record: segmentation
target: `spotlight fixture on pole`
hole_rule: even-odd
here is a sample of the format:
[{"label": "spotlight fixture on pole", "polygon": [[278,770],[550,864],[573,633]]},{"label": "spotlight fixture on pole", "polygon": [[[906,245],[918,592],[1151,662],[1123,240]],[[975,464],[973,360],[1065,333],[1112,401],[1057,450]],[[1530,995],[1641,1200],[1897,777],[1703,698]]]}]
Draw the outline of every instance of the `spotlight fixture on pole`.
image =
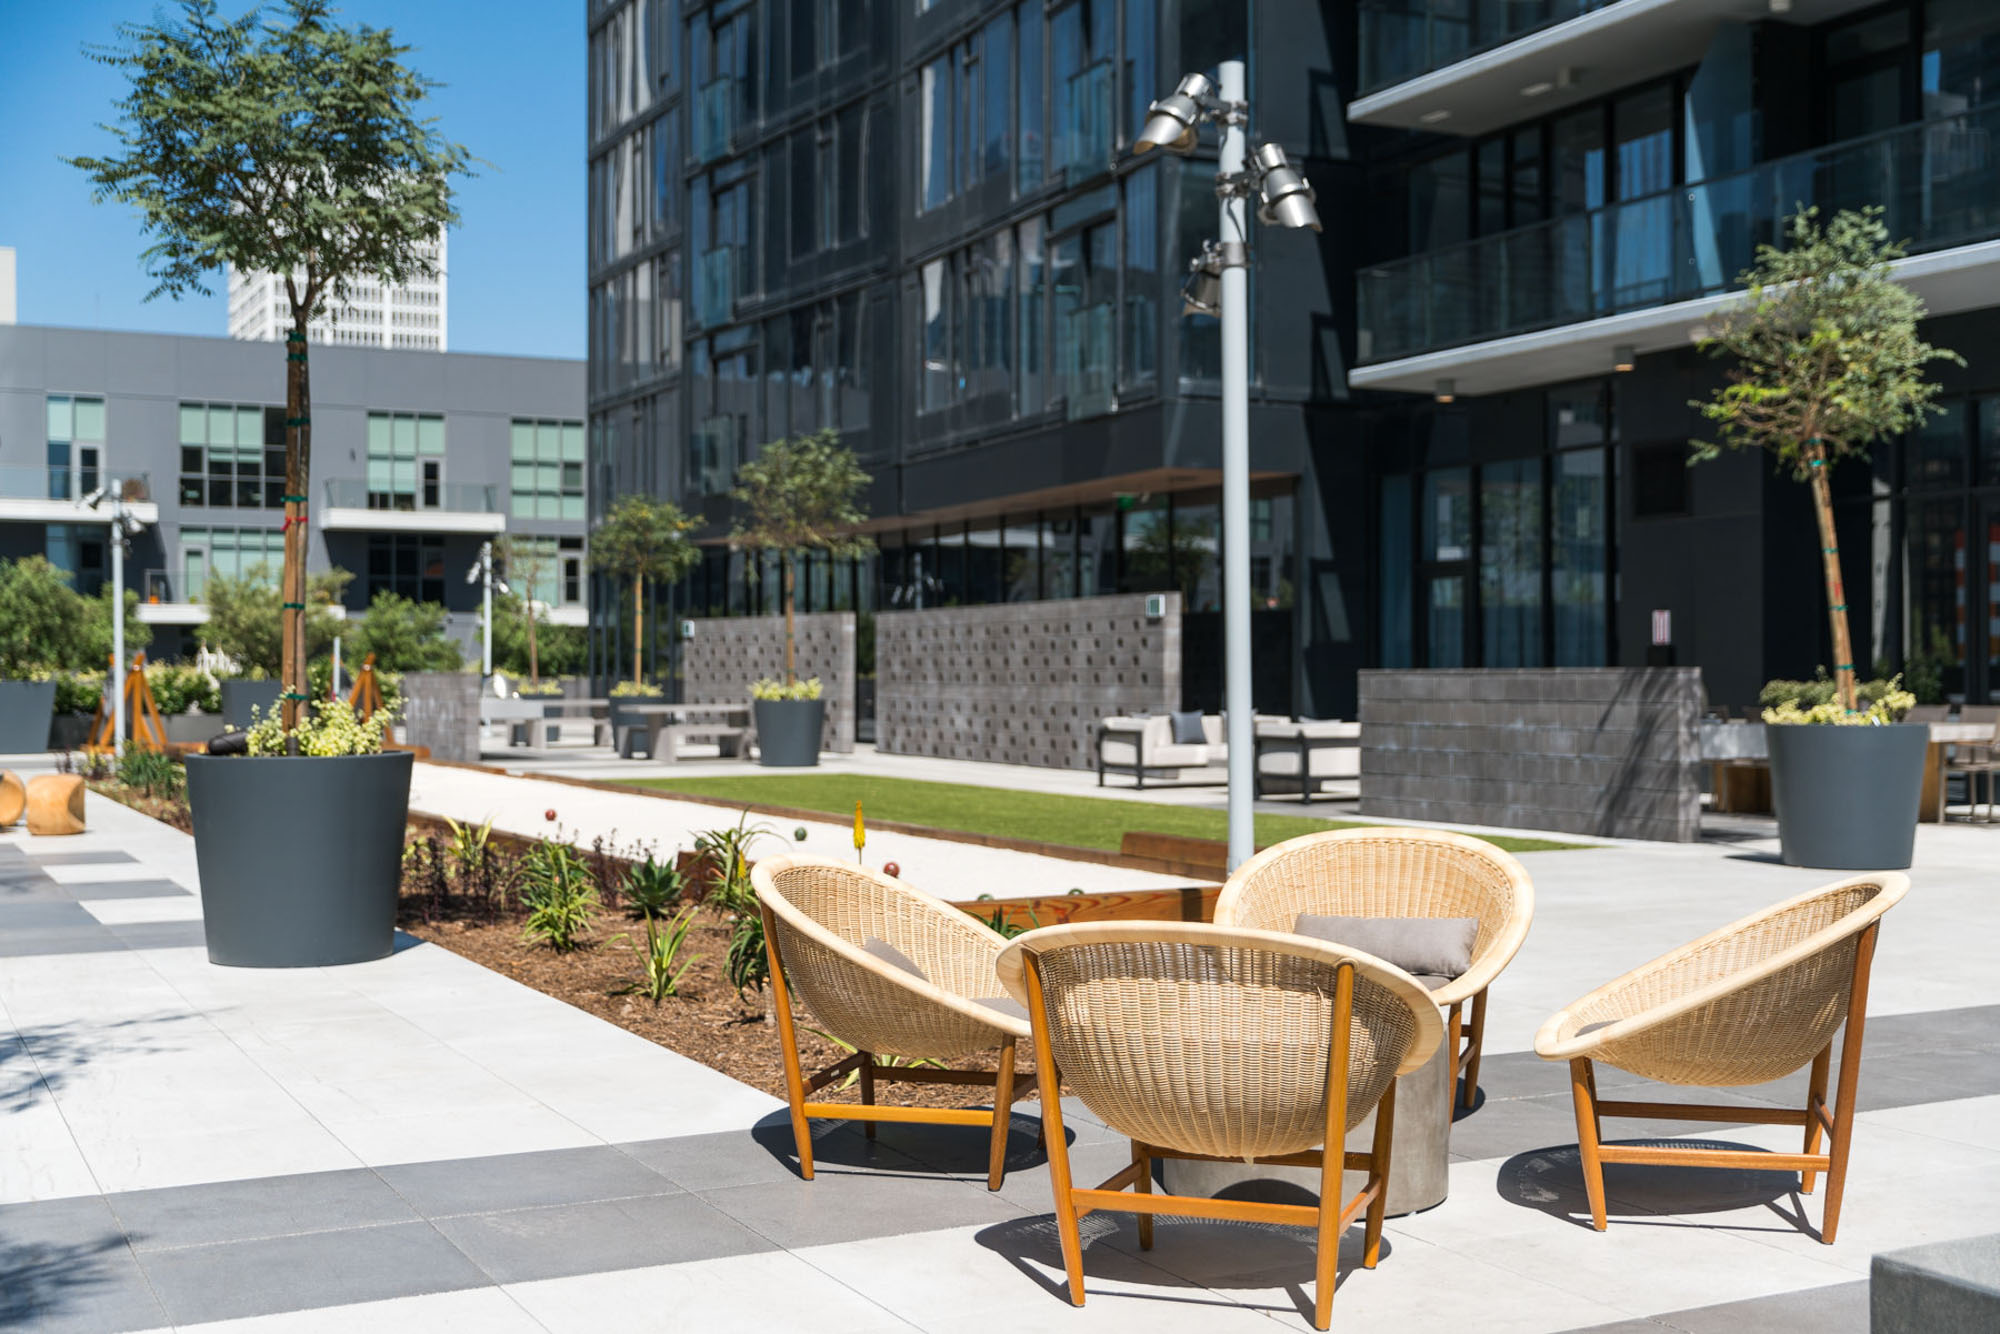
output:
[{"label": "spotlight fixture on pole", "polygon": [[1225,619],[1225,713],[1228,761],[1228,863],[1234,869],[1253,853],[1254,718],[1251,682],[1249,436],[1248,202],[1255,197],[1261,222],[1286,228],[1321,230],[1311,187],[1277,144],[1262,144],[1250,152],[1244,63],[1236,60],[1220,62],[1215,82],[1198,72],[1184,75],[1171,94],[1152,103],[1133,148],[1141,154],[1157,148],[1185,156],[1195,150],[1202,121],[1214,123],[1221,137],[1215,188],[1220,202],[1220,240],[1207,242],[1191,264],[1183,290],[1184,312],[1218,315],[1221,326],[1222,524],[1222,597]]}]

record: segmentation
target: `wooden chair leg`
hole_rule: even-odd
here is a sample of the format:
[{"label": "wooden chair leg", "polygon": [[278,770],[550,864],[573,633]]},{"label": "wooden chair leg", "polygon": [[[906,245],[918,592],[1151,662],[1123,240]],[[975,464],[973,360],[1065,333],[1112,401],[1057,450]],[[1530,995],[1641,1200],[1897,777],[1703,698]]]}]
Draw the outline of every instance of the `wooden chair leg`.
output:
[{"label": "wooden chair leg", "polygon": [[1046,1128],[1056,1222],[1071,1300],[1074,1306],[1084,1306],[1085,1297],[1078,1218],[1072,1198],[1073,1188],[1063,1126],[1056,1066],[1048,1041],[1046,1015],[1038,968],[1033,951],[1023,952],[1038,1076],[1038,1089],[1042,1091],[1043,1113]]},{"label": "wooden chair leg", "polygon": [[760,904],[763,923],[772,992],[783,1060],[790,1115],[802,1178],[812,1180],[814,1172],[810,1129],[803,1109],[805,1097],[794,1024],[773,915]]},{"label": "wooden chair leg", "polygon": [[[1803,1153],[1813,1155],[1820,1152],[1823,1128],[1818,1109],[1825,1104],[1832,1047],[1831,1042],[1815,1058],[1812,1064],[1806,1110]],[[1800,1194],[1812,1194],[1815,1188],[1817,1172],[1809,1167],[1802,1170]]]},{"label": "wooden chair leg", "polygon": [[1014,1092],[1016,1040],[1010,1037],[1001,1046],[994,1098],[993,1123],[989,1156],[989,1191],[997,1191],[1003,1182]]},{"label": "wooden chair leg", "polygon": [[1586,1058],[1576,1058],[1570,1062],[1573,1097],[1577,1124],[1582,1170],[1591,1210],[1593,1227],[1600,1232],[1607,1230],[1607,1220],[1602,1163],[1599,1155],[1600,1132],[1591,1062]]},{"label": "wooden chair leg", "polygon": [[1488,990],[1482,989],[1472,1000],[1468,1055],[1463,1084],[1463,1106],[1469,1111],[1477,1101],[1481,1059],[1483,1050],[1483,1035],[1487,1012]]},{"label": "wooden chair leg", "polygon": [[[1150,1194],[1152,1190],[1152,1159],[1141,1142],[1134,1140],[1132,1144],[1132,1156],[1134,1164],[1139,1169],[1135,1183],[1135,1191],[1140,1194]],[[1142,1211],[1137,1216],[1137,1228],[1141,1250],[1152,1249],[1154,1239],[1153,1228],[1155,1219],[1151,1213]]]},{"label": "wooden chair leg", "polygon": [[1469,1100],[1463,1098],[1459,1063],[1461,1058],[1463,1002],[1452,1006],[1447,1016],[1445,1048],[1450,1065],[1453,1106],[1469,1106]]},{"label": "wooden chair leg", "polygon": [[1369,1183],[1376,1190],[1365,1215],[1363,1267],[1374,1269],[1379,1259],[1381,1237],[1386,1211],[1386,1195],[1390,1168],[1395,1108],[1396,1083],[1392,1078],[1378,1105],[1371,1149]]},{"label": "wooden chair leg", "polygon": [[1853,982],[1842,1045],[1838,1089],[1831,1140],[1821,1241],[1832,1246],[1836,1237],[1848,1163],[1865,1024],[1868,980],[1880,922],[1869,925],[1857,939]]},{"label": "wooden chair leg", "polygon": [[[873,1053],[863,1051],[857,1053],[861,1059],[859,1070],[859,1084],[860,1102],[864,1105],[873,1105],[875,1101],[875,1066]],[[872,1140],[877,1136],[877,1123],[871,1119],[863,1122],[865,1138]]]},{"label": "wooden chair leg", "polygon": [[1316,1231],[1314,1328],[1328,1330],[1337,1281],[1337,1266],[1344,1196],[1345,1139],[1347,1124],[1347,1100],[1354,979],[1355,970],[1351,962],[1342,962],[1337,970],[1329,1056],[1325,1087],[1326,1117],[1323,1130],[1318,1219]]}]

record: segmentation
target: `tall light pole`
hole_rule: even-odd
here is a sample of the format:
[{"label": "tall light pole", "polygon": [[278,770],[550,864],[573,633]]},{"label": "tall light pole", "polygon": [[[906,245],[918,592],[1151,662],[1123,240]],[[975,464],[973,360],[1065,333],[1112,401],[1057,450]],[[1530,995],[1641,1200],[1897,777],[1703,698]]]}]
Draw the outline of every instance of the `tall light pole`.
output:
[{"label": "tall light pole", "polygon": [[113,644],[112,665],[107,684],[113,700],[113,757],[122,757],[126,731],[124,602],[124,547],[128,536],[137,532],[144,524],[127,512],[122,481],[112,478],[83,497],[84,506],[95,511],[107,497],[113,502],[109,526],[113,591],[111,614]]},{"label": "tall light pole", "polygon": [[467,573],[466,582],[482,584],[483,647],[482,652],[482,684],[489,684],[493,676],[493,648],[494,642],[493,595],[496,583],[504,594],[512,592],[505,580],[496,578],[493,565],[494,553],[492,540],[482,541],[477,562]]},{"label": "tall light pole", "polygon": [[1154,102],[1133,147],[1142,153],[1158,147],[1184,155],[1194,151],[1203,119],[1214,122],[1221,132],[1216,188],[1220,203],[1220,244],[1208,243],[1191,265],[1184,313],[1218,314],[1221,327],[1222,502],[1226,736],[1228,751],[1228,863],[1233,870],[1254,852],[1254,716],[1251,684],[1249,412],[1248,198],[1260,196],[1259,220],[1291,228],[1320,229],[1312,191],[1278,145],[1266,143],[1249,152],[1244,64],[1234,60],[1220,63],[1216,83],[1199,73],[1185,75],[1171,94]]}]

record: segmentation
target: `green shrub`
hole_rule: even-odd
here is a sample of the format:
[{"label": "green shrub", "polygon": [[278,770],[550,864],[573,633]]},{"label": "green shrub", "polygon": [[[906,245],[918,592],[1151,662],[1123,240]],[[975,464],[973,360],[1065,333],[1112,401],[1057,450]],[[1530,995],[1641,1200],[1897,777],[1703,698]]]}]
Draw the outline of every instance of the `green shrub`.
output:
[{"label": "green shrub", "polygon": [[587,867],[571,846],[543,838],[529,852],[522,867],[520,900],[530,911],[524,928],[528,938],[538,938],[560,953],[575,950],[589,929],[597,895]]},{"label": "green shrub", "polygon": [[645,914],[646,942],[640,951],[645,970],[644,992],[656,1005],[665,998],[677,994],[679,981],[701,956],[695,955],[681,958],[697,909],[692,905],[671,920],[663,930],[652,913]]},{"label": "green shrub", "polygon": [[46,679],[52,679],[56,685],[53,709],[57,713],[95,713],[102,698],[105,679],[105,674],[75,671],[61,671],[47,674]]},{"label": "green shrub", "polygon": [[[382,751],[391,712],[385,709],[364,720],[343,700],[309,702],[303,708],[297,727],[289,735],[297,741],[300,756],[335,757],[378,754]],[[253,756],[282,756],[289,753],[288,736],[282,725],[282,712],[275,708],[269,715],[255,718],[248,734],[248,753]]]},{"label": "green shrub", "polygon": [[664,695],[661,687],[649,683],[633,681],[622,681],[615,684],[610,691],[610,698],[659,698]]},{"label": "green shrub", "polygon": [[789,684],[774,678],[763,678],[752,683],[751,694],[753,699],[763,701],[806,701],[820,699],[822,692],[822,682],[818,677],[794,681]]},{"label": "green shrub", "polygon": [[130,748],[119,759],[116,771],[118,781],[125,786],[152,796],[171,800],[181,795],[185,782],[184,771],[180,765],[162,752]]},{"label": "green shrub", "polygon": [[221,710],[219,684],[205,671],[190,664],[166,663],[149,663],[145,668],[145,675],[157,706],[164,715],[185,714],[191,707],[204,713],[219,714]]},{"label": "green shrub", "polygon": [[658,862],[650,852],[644,861],[631,863],[623,878],[621,890],[638,912],[651,916],[661,914],[680,898],[687,883],[674,860]]}]

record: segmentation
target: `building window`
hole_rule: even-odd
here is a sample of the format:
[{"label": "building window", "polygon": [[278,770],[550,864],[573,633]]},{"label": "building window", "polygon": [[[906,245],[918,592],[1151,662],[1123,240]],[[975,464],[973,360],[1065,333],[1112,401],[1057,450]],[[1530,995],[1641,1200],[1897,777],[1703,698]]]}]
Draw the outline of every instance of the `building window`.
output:
[{"label": "building window", "polygon": [[444,539],[441,535],[396,533],[371,535],[368,540],[366,592],[371,603],[376,593],[388,591],[415,602],[440,603],[444,601],[445,574]]},{"label": "building window", "polygon": [[1542,666],[1542,489],[1540,457],[1482,466],[1480,473],[1480,519],[1479,578],[1483,665],[1492,669]]},{"label": "building window", "polygon": [[1052,15],[1050,27],[1052,119],[1057,137],[1057,165],[1072,182],[1108,169],[1112,153],[1113,87],[1113,18],[1110,0],[1079,0]]},{"label": "building window", "polygon": [[1157,168],[1150,165],[1131,174],[1124,182],[1124,270],[1123,279],[1125,322],[1122,343],[1122,380],[1126,383],[1152,382],[1157,372],[1158,299],[1160,288],[1158,232]]},{"label": "building window", "polygon": [[505,574],[516,594],[545,606],[580,606],[584,599],[583,539],[579,537],[548,537],[514,536]]},{"label": "building window", "polygon": [[178,495],[182,506],[282,509],[286,463],[284,409],[275,407],[185,402],[179,405],[180,474]]},{"label": "building window", "polygon": [[511,515],[516,518],[584,520],[585,516],[583,427],[581,422],[515,419],[511,424]]},{"label": "building window", "polygon": [[367,425],[367,508],[406,511],[443,507],[444,420],[441,415],[394,413],[369,413]]},{"label": "building window", "polygon": [[101,473],[106,432],[104,399],[96,397],[50,395],[46,401],[47,431],[46,451],[48,497],[52,499],[79,499],[102,484]]},{"label": "building window", "polygon": [[265,586],[276,585],[283,567],[283,529],[183,526],[179,533],[181,556],[179,567],[163,572],[148,571],[143,595],[147,601],[201,602],[205,599],[211,578],[250,580]]},{"label": "building window", "polygon": [[1016,168],[1018,190],[1024,194],[1040,188],[1046,179],[1045,138],[1044,36],[1045,14],[1040,0],[1017,6],[1018,52],[1018,114]]}]

